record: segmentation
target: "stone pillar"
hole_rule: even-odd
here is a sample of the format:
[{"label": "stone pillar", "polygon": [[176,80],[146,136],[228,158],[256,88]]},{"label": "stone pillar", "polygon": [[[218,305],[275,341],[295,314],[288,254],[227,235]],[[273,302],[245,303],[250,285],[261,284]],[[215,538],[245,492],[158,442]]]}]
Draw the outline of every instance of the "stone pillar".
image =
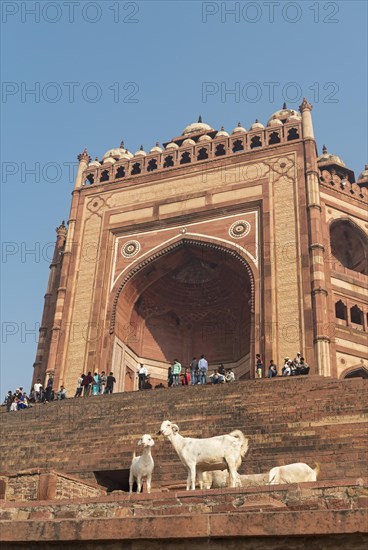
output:
[{"label": "stone pillar", "polygon": [[63,262],[59,286],[57,290],[57,296],[54,319],[51,334],[51,341],[50,350],[47,367],[47,372],[54,375],[54,387],[57,388],[63,383],[63,367],[61,363],[62,359],[58,354],[61,328],[69,271],[73,250],[73,242],[79,198],[79,190],[83,184],[82,176],[88,165],[90,158],[86,149],[78,156],[79,163],[72,199],[70,214],[68,222],[68,231],[63,254]]},{"label": "stone pillar", "polygon": [[327,297],[328,293],[326,287],[324,257],[325,248],[322,241],[322,212],[320,203],[319,182],[319,176],[317,162],[317,154],[311,113],[312,107],[304,97],[300,110],[302,115],[303,133],[305,152],[306,174],[306,185],[308,220],[310,241],[309,246],[311,273],[311,285],[314,333],[314,350],[315,372],[321,375],[329,376],[331,372],[331,361],[330,338],[328,332],[328,310]]},{"label": "stone pillar", "polygon": [[41,326],[39,330],[39,338],[36,356],[32,386],[39,377],[45,386],[49,374],[46,370],[45,358],[47,360],[48,348],[50,345],[50,336],[49,332],[53,318],[52,303],[57,288],[58,280],[58,273],[61,269],[62,259],[62,252],[64,248],[67,234],[67,230],[64,220],[60,226],[56,228],[57,237],[52,261],[50,265],[50,271],[46,293],[44,297],[44,305]]},{"label": "stone pillar", "polygon": [[311,112],[312,108],[312,105],[308,103],[305,97],[300,108],[302,117],[303,137],[305,139],[310,139],[314,140],[314,134],[312,118]]}]

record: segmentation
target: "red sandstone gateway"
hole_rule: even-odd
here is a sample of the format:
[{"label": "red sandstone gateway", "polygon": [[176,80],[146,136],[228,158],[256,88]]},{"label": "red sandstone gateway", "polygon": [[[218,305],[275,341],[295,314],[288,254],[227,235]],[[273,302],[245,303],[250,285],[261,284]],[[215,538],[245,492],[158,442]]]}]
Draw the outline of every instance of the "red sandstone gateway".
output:
[{"label": "red sandstone gateway", "polygon": [[313,373],[340,378],[356,374],[367,376],[367,297],[364,291],[367,281],[367,169],[355,180],[354,173],[338,156],[328,153],[326,147],[318,157],[311,114],[312,107],[305,99],[298,111],[286,107],[272,114],[267,124],[253,123],[248,131],[239,124],[231,133],[213,128],[201,120],[186,127],[180,135],[146,153],[142,148],[133,155],[123,143],[92,162],[86,150],[80,156],[68,225],[59,225],[33,375],[46,384],[51,373],[58,388],[62,383],[72,396],[80,371],[113,371],[117,381],[113,391],[125,392],[137,389],[137,367],[143,362],[148,369],[152,386],[167,383],[167,368],[175,356],[186,367],[192,358],[205,353],[212,369],[223,363],[225,368],[232,368],[237,380],[253,378],[256,353],[280,366],[300,349]]}]

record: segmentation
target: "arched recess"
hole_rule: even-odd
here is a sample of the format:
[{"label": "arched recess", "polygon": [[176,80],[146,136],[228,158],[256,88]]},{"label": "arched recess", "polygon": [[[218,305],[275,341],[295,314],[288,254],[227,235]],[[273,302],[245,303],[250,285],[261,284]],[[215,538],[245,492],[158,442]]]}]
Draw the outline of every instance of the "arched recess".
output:
[{"label": "arched recess", "polygon": [[330,239],[331,253],[344,267],[354,271],[368,275],[368,239],[362,229],[352,221],[346,218],[333,220],[330,225]]},{"label": "arched recess", "polygon": [[185,237],[165,247],[135,265],[117,285],[110,311],[110,333],[127,346],[136,356],[144,359],[146,363],[167,364],[177,357],[184,365],[188,365],[191,358],[205,353],[211,364],[222,363],[239,366],[239,373],[245,376],[253,357],[254,323],[255,284],[253,272],[247,260],[237,251],[211,241],[193,239]]},{"label": "arched recess", "polygon": [[344,370],[340,376],[341,379],[343,379],[358,378],[356,377],[367,379],[368,377],[368,369],[366,366],[359,364]]}]

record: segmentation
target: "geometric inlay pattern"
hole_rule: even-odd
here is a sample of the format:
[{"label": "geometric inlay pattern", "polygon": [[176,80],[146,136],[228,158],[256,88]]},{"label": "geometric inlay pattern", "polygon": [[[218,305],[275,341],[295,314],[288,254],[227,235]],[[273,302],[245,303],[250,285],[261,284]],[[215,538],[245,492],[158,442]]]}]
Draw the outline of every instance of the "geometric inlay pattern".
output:
[{"label": "geometric inlay pattern", "polygon": [[122,255],[127,258],[131,258],[135,256],[140,252],[141,246],[139,242],[134,240],[132,240],[125,243],[125,244],[122,248]]},{"label": "geometric inlay pattern", "polygon": [[240,238],[245,236],[249,234],[251,228],[250,223],[244,220],[240,220],[235,222],[234,222],[229,229],[229,235],[234,238]]}]

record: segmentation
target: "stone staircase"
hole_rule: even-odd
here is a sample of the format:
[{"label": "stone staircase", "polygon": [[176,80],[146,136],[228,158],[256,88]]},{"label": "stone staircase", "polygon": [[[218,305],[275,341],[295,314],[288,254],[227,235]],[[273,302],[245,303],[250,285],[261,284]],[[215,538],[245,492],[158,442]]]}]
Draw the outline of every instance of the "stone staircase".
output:
[{"label": "stone staircase", "polygon": [[[1,417],[2,435],[0,449],[2,460],[1,473],[13,473],[32,468],[46,468],[68,473],[90,480],[95,480],[94,471],[123,471],[129,468],[133,450],[140,451],[136,444],[143,433],[151,433],[156,442],[153,452],[155,467],[153,482],[154,489],[183,484],[186,478],[186,471],[169,442],[155,435],[164,419],[169,419],[178,424],[183,436],[208,437],[241,429],[250,440],[250,449],[240,469],[239,473],[258,473],[267,471],[274,466],[294,462],[305,462],[313,467],[317,461],[322,465],[319,480],[357,479],[367,474],[366,450],[368,445],[366,415],[368,407],[367,382],[361,379],[339,380],[312,376],[283,379],[241,381],[226,385],[183,387],[102,396],[36,405],[30,410],[8,413],[3,410]],[[16,440],[18,453],[13,454]]]}]

